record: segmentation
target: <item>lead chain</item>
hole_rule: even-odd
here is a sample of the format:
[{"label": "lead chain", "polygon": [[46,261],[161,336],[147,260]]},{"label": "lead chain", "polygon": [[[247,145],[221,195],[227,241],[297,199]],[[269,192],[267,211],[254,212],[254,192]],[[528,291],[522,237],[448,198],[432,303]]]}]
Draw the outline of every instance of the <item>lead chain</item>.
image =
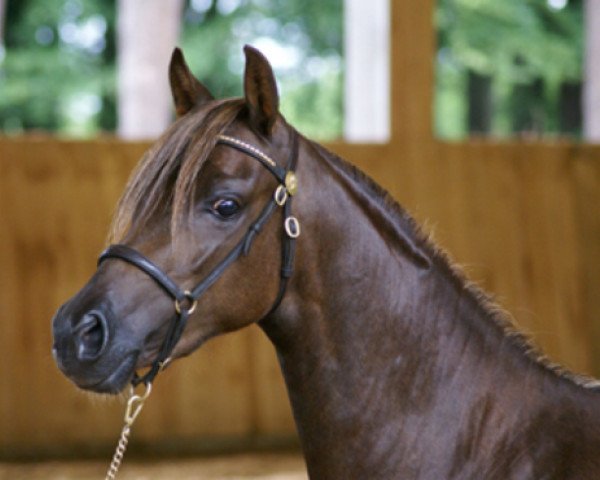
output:
[{"label": "lead chain", "polygon": [[135,420],[140,413],[146,400],[150,394],[152,389],[152,383],[146,384],[146,390],[143,395],[136,395],[132,387],[124,418],[124,425],[110,465],[104,480],[115,480],[128,445],[131,428]]},{"label": "lead chain", "polygon": [[121,435],[119,440],[114,454],[109,468],[106,475],[105,480],[115,480],[118,471],[121,465],[127,446],[131,429],[128,425],[125,425],[122,430]]}]

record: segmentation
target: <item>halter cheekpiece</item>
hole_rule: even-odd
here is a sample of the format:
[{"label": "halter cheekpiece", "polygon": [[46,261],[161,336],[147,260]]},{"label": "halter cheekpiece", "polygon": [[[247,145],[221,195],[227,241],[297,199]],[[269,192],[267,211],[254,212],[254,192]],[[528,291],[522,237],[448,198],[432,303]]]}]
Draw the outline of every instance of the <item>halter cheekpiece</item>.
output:
[{"label": "halter cheekpiece", "polygon": [[158,354],[148,371],[142,376],[135,374],[132,380],[133,387],[143,382],[147,387],[170,360],[170,356],[181,336],[190,315],[195,311],[199,298],[222,274],[230,265],[242,255],[248,255],[255,236],[259,233],[278,207],[283,208],[283,222],[282,255],[279,290],[274,302],[266,316],[273,312],[279,305],[285,293],[287,283],[293,272],[295,248],[295,240],[300,234],[300,223],[291,213],[292,199],[297,192],[298,186],[295,171],[298,154],[298,134],[292,130],[291,149],[286,167],[279,166],[273,159],[257,148],[237,138],[222,134],[218,136],[217,143],[231,147],[259,161],[278,180],[278,185],[271,199],[251,224],[242,238],[225,257],[192,290],[183,290],[159,267],[146,257],[134,249],[124,244],[112,244],[99,256],[98,265],[108,259],[120,259],[137,267],[148,275],[168,294],[173,298],[175,313]]}]

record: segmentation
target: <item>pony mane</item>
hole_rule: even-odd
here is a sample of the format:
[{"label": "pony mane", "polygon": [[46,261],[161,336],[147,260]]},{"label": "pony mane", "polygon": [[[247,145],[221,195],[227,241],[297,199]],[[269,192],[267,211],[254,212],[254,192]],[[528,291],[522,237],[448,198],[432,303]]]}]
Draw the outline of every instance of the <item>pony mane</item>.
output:
[{"label": "pony mane", "polygon": [[[126,236],[136,234],[159,215],[170,215],[170,228],[172,233],[182,225],[191,213],[198,175],[217,142],[217,138],[240,114],[244,107],[243,99],[230,99],[210,103],[209,107],[193,111],[174,122],[142,158],[134,170],[117,205],[109,233],[109,243],[119,243]],[[317,143],[310,142],[333,169],[361,191],[376,208],[385,222],[387,230],[398,237],[400,245],[422,267],[434,264],[473,299],[504,337],[528,358],[541,367],[576,385],[600,391],[600,381],[588,376],[573,373],[563,366],[552,362],[534,343],[531,338],[517,327],[513,318],[494,301],[485,291],[467,278],[462,268],[424,232],[414,219],[388,192],[362,171]]]},{"label": "pony mane", "polygon": [[160,138],[144,155],[134,170],[117,205],[108,237],[109,243],[121,242],[125,236],[132,235],[140,231],[153,219],[161,215],[169,215],[171,232],[177,230],[190,215],[198,176],[203,166],[216,144],[218,134],[222,133],[238,117],[244,106],[243,99],[230,99],[211,103],[208,107],[195,110],[175,121]]},{"label": "pony mane", "polygon": [[581,387],[600,391],[600,381],[590,376],[574,373],[562,365],[551,361],[534,342],[530,336],[519,329],[514,318],[477,284],[468,279],[461,266],[452,260],[448,253],[434,242],[431,234],[426,234],[410,214],[382,187],[357,167],[318,144],[313,142],[315,147],[334,169],[356,185],[377,204],[385,215],[384,219],[393,224],[389,229],[397,231],[399,229],[403,231],[401,242],[405,241],[408,236],[417,247],[427,255],[436,266],[472,298],[491,321],[492,326],[498,328],[503,336],[531,361],[560,378]]}]

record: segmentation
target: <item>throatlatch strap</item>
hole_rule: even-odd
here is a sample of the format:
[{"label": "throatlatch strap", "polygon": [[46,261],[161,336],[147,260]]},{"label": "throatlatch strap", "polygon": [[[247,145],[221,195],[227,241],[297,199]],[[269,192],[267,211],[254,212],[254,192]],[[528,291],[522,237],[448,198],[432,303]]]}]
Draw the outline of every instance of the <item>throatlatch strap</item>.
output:
[{"label": "throatlatch strap", "polygon": [[176,314],[170,324],[163,343],[156,358],[149,369],[144,375],[140,376],[135,372],[131,382],[134,387],[142,383],[147,384],[152,383],[156,376],[166,364],[175,346],[179,340],[187,323],[189,316],[188,311],[186,311]]},{"label": "throatlatch strap", "polygon": [[[264,315],[263,319],[268,317],[278,308],[282,301],[286,291],[289,280],[293,273],[295,254],[295,247],[296,239],[288,235],[284,228],[282,234],[282,254],[280,272],[280,284],[277,296],[268,312]],[[294,132],[292,140],[292,146],[288,160],[287,167],[287,171],[291,172],[295,172],[299,146],[298,135]],[[291,212],[293,196],[289,196],[284,206],[284,221],[291,216]]]}]

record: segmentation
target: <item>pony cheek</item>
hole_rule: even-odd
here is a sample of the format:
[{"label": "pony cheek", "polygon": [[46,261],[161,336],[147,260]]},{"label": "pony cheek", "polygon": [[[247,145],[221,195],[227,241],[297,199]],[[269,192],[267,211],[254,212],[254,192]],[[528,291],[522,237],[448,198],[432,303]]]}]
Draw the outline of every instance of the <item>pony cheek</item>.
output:
[{"label": "pony cheek", "polygon": [[215,295],[200,302],[198,310],[189,320],[179,344],[184,345],[193,345],[197,348],[208,339],[215,336],[239,330],[260,320],[266,311],[261,306],[262,302],[257,299],[255,294],[247,296],[236,293],[236,295]]},{"label": "pony cheek", "polygon": [[216,333],[208,334],[207,332],[200,330],[194,330],[190,332],[186,332],[186,335],[182,337],[173,350],[171,357],[174,359],[185,357],[191,354],[198,349],[211,338],[219,334]]},{"label": "pony cheek", "polygon": [[[200,348],[210,339],[228,331],[227,326],[220,322],[211,315],[205,312],[199,311],[189,318],[183,334],[175,346],[170,358],[175,359],[185,357],[191,354],[196,350]],[[153,352],[152,357],[155,355]]]}]

